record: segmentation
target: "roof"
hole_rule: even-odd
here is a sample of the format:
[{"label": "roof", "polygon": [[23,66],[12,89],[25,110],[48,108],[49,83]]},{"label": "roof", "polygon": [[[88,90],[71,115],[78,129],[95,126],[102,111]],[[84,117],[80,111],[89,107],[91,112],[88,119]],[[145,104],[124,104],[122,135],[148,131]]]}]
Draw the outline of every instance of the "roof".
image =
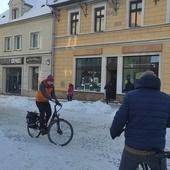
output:
[{"label": "roof", "polygon": [[51,9],[46,4],[46,0],[25,0],[25,5],[30,5],[30,8],[32,5],[32,7],[28,12],[24,13],[24,15],[14,20],[9,20],[9,9],[1,14],[0,15],[0,25],[14,22],[27,19],[35,17],[40,16],[47,14],[50,14],[51,13]]},{"label": "roof", "polygon": [[48,4],[47,2],[47,5],[53,8],[61,7],[64,6],[73,4],[77,3],[81,1],[86,1],[84,0],[47,0]]}]

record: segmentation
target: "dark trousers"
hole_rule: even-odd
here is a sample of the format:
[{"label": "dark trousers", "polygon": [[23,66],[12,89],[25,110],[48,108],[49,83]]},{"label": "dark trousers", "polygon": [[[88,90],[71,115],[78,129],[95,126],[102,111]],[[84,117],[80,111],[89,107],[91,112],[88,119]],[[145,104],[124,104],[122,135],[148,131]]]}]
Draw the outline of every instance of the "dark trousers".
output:
[{"label": "dark trousers", "polygon": [[162,159],[160,163],[160,160],[157,158],[153,156],[155,155],[138,155],[130,153],[124,149],[124,151],[123,151],[120,165],[119,170],[136,170],[136,169],[141,162],[145,162],[150,168],[152,170],[167,170],[166,161],[166,159]]},{"label": "dark trousers", "polygon": [[110,96],[106,96],[106,103],[107,105],[110,101]]},{"label": "dark trousers", "polygon": [[36,102],[36,104],[39,110],[40,114],[40,129],[42,129],[46,127],[49,119],[50,119],[51,113],[52,113],[50,103],[48,102]]},{"label": "dark trousers", "polygon": [[72,96],[67,96],[67,100],[70,101],[72,101]]}]

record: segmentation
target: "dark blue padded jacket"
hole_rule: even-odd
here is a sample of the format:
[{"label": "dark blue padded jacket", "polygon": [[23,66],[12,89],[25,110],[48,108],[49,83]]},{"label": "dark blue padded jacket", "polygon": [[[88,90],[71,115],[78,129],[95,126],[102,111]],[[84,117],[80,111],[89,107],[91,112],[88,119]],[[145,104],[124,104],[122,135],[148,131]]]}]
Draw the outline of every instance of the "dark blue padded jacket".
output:
[{"label": "dark blue padded jacket", "polygon": [[165,149],[165,143],[166,127],[170,127],[170,96],[160,91],[160,80],[158,77],[151,75],[146,75],[141,77],[136,85],[135,90],[128,92],[125,96],[122,104],[116,114],[114,118],[110,129],[110,133],[113,139],[118,136],[119,136],[123,128],[125,127],[125,145],[135,149],[142,150],[151,150],[154,148],[161,149]]}]

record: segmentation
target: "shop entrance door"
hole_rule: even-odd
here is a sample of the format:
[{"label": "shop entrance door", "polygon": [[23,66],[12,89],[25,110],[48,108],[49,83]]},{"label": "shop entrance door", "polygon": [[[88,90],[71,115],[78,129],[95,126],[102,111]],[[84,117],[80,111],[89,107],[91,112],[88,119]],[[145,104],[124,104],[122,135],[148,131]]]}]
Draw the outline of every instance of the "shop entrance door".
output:
[{"label": "shop entrance door", "polygon": [[108,58],[107,59],[107,70],[106,83],[109,83],[109,81],[112,85],[113,92],[111,96],[112,96],[113,99],[116,99],[116,95],[117,83],[117,57],[110,57]]},{"label": "shop entrance door", "polygon": [[6,92],[9,93],[17,94],[21,94],[21,72],[22,72],[21,68],[6,68]]}]

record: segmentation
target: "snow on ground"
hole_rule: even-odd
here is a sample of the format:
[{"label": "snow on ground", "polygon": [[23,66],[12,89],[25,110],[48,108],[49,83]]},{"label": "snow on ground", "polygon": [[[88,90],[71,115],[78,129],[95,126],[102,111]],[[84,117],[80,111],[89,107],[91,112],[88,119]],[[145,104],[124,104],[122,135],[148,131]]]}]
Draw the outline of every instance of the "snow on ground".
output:
[{"label": "snow on ground", "polygon": [[[109,129],[114,115],[119,106],[115,104],[106,105],[100,101],[94,102],[83,102],[79,101],[65,102],[60,100],[63,105],[61,112],[61,117],[69,121],[72,125],[74,129],[74,136],[72,141],[66,146],[62,147],[54,145],[48,141],[47,136],[41,136],[36,139],[34,139],[28,136],[26,128],[26,122],[25,118],[27,111],[38,111],[33,98],[14,96],[6,96],[0,95],[0,139],[1,143],[0,148],[0,170],[96,170],[117,170],[119,164],[124,143],[124,139],[123,135],[116,139],[112,140],[109,133]],[[167,141],[170,141],[170,132],[168,130]],[[168,149],[170,150],[170,142],[166,144]],[[51,104],[53,109],[54,104],[52,102]]]}]

